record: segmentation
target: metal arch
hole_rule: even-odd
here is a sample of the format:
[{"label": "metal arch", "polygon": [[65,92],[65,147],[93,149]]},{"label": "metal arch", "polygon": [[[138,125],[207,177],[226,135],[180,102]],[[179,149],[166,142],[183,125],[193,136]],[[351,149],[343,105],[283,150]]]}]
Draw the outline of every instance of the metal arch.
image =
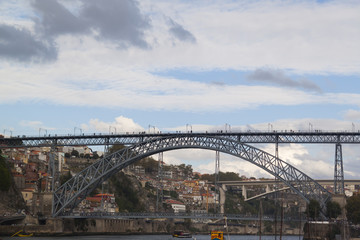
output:
[{"label": "metal arch", "polygon": [[72,211],[76,205],[80,202],[101,182],[105,180],[115,173],[136,161],[148,156],[161,152],[186,148],[196,148],[213,150],[225,153],[241,158],[254,164],[275,176],[282,181],[307,201],[314,199],[319,202],[323,210],[325,210],[326,203],[330,198],[331,194],[320,185],[304,173],[287,163],[266,152],[246,144],[226,138],[210,136],[199,136],[184,135],[182,136],[173,136],[153,139],[130,146],[103,158],[88,167],[77,174],[71,179],[55,190],[53,200],[53,217],[58,216],[66,211]]}]

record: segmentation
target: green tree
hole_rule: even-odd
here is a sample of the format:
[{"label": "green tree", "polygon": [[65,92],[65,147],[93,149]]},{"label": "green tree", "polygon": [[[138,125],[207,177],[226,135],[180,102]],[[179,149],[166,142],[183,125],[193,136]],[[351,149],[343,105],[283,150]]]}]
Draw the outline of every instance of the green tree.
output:
[{"label": "green tree", "polygon": [[5,158],[3,158],[0,154],[0,191],[8,191],[11,185],[11,176],[8,168],[6,162]]},{"label": "green tree", "polygon": [[65,153],[65,158],[70,158],[71,157],[70,153]]},{"label": "green tree", "polygon": [[342,211],[339,203],[332,201],[328,201],[326,205],[327,209],[327,214],[326,212],[327,217],[336,219],[341,213]]},{"label": "green tree", "polygon": [[345,207],[347,212],[347,216],[348,220],[352,222],[354,224],[359,224],[360,222],[360,195],[354,195],[347,200],[347,203]]},{"label": "green tree", "polygon": [[71,153],[71,156],[79,157],[79,152],[77,150],[73,149]]},{"label": "green tree", "polygon": [[[233,172],[225,172],[225,173],[220,171],[219,174],[219,179],[222,181],[240,181],[244,179],[238,175],[240,174]],[[207,180],[211,182],[214,182],[215,180],[215,174],[203,174],[200,179],[203,180]]]},{"label": "green tree", "polygon": [[93,157],[91,158],[95,159],[98,159],[99,157],[99,156],[96,151],[94,154],[93,152]]},{"label": "green tree", "polygon": [[61,175],[60,178],[60,184],[62,185],[70,179],[72,178],[70,171],[68,171],[67,174]]},{"label": "green tree", "polygon": [[109,149],[109,153],[114,153],[124,148],[125,148],[125,146],[121,144],[117,145],[112,145]]},{"label": "green tree", "polygon": [[319,219],[320,211],[320,205],[318,201],[313,199],[311,199],[307,206],[306,213],[307,213],[307,217],[311,219],[316,220],[318,217]]}]

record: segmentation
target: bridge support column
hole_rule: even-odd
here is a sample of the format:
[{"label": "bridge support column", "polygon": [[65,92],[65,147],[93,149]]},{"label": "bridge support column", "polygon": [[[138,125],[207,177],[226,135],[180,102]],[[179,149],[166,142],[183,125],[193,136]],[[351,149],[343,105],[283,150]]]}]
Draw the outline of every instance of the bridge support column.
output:
[{"label": "bridge support column", "polygon": [[247,190],[245,185],[242,185],[242,195],[244,198],[244,200],[247,200]]},{"label": "bridge support column", "polygon": [[337,194],[345,194],[344,187],[344,177],[343,166],[342,149],[342,145],[339,143],[336,144],[335,154],[335,158],[334,177],[334,193]]},{"label": "bridge support column", "polygon": [[163,152],[161,152],[159,153],[158,166],[158,184],[159,184],[157,188],[157,197],[156,208],[156,212],[159,212],[159,208],[162,206],[163,200],[163,182],[162,184],[163,176],[162,170],[163,160]]},{"label": "bridge support column", "polygon": [[266,193],[269,193],[271,191],[270,186],[268,183],[266,186]]},{"label": "bridge support column", "polygon": [[215,212],[216,214],[219,210],[220,198],[219,186],[218,181],[219,183],[220,166],[220,152],[218,151],[216,151],[215,168],[215,196],[219,193],[218,198],[215,197]]},{"label": "bridge support column", "polygon": [[219,188],[220,194],[220,213],[223,214],[225,213],[224,207],[226,199],[226,187],[227,186],[223,185]]}]

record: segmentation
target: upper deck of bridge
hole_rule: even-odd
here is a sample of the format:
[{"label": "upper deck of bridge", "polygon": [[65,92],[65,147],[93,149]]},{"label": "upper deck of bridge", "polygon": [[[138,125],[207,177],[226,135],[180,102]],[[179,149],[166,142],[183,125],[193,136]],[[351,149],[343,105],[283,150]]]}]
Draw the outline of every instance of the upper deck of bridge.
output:
[{"label": "upper deck of bridge", "polygon": [[128,132],[117,134],[108,134],[98,133],[74,135],[62,135],[52,134],[41,136],[28,136],[22,135],[0,138],[0,148],[19,147],[57,146],[106,145],[124,144],[125,145],[137,143],[154,138],[165,138],[181,136],[198,137],[196,136],[221,137],[226,138],[245,143],[319,143],[335,143],[358,144],[360,143],[360,131],[322,131],[318,130],[312,131],[300,131],[284,130],[282,131],[249,131],[233,132],[227,131],[205,132],[159,132],[155,133],[143,132]]}]

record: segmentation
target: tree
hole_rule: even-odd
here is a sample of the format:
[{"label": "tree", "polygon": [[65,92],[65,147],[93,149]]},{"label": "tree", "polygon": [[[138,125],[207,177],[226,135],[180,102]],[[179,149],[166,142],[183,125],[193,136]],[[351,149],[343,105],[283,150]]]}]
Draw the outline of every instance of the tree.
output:
[{"label": "tree", "polygon": [[11,185],[11,176],[5,160],[5,158],[3,158],[0,154],[0,191],[8,191]]},{"label": "tree", "polygon": [[99,157],[99,156],[96,151],[95,153],[94,151],[93,155],[93,159],[98,159]]},{"label": "tree", "polygon": [[347,200],[347,203],[345,207],[347,212],[347,216],[348,220],[352,222],[354,224],[359,224],[360,222],[360,195],[354,195]]},{"label": "tree", "polygon": [[306,213],[307,213],[307,217],[311,219],[315,220],[319,217],[320,211],[320,205],[318,201],[313,199],[312,198],[307,206]]},{"label": "tree", "polygon": [[326,214],[328,218],[332,218],[336,219],[341,213],[342,211],[339,203],[332,201],[328,201],[326,205],[327,209],[327,213]]},{"label": "tree", "polygon": [[69,173],[60,176],[60,184],[62,185],[70,179],[72,178],[70,171],[67,172]]},{"label": "tree", "polygon": [[71,153],[71,156],[74,156],[78,158],[79,156],[79,152],[77,150],[73,149]]},{"label": "tree", "polygon": [[65,153],[65,158],[70,158],[71,157],[70,153]]},{"label": "tree", "polygon": [[109,153],[113,153],[118,151],[124,148],[125,148],[125,146],[120,144],[118,145],[112,145],[109,149]]}]

